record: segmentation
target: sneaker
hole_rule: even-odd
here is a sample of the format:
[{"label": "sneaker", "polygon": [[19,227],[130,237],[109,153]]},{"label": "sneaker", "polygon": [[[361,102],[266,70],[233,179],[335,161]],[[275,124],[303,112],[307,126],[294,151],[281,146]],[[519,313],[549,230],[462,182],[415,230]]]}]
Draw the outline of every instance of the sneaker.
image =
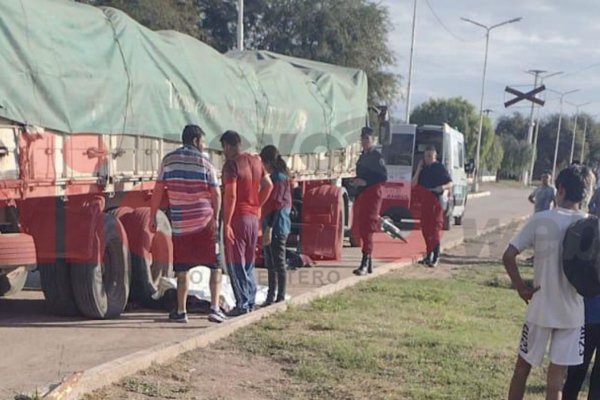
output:
[{"label": "sneaker", "polygon": [[227,317],[236,317],[250,313],[251,310],[249,309],[241,309],[237,307],[236,307],[227,313]]},{"label": "sneaker", "polygon": [[217,323],[221,323],[227,320],[227,316],[219,309],[212,309],[212,307],[208,316],[208,320],[211,322]]},{"label": "sneaker", "polygon": [[186,323],[188,322],[187,313],[179,313],[176,311],[172,311],[169,315],[169,319],[171,322]]},{"label": "sneaker", "polygon": [[435,259],[435,260],[430,261],[427,265],[432,268],[433,268],[437,267],[439,263],[439,259]]}]

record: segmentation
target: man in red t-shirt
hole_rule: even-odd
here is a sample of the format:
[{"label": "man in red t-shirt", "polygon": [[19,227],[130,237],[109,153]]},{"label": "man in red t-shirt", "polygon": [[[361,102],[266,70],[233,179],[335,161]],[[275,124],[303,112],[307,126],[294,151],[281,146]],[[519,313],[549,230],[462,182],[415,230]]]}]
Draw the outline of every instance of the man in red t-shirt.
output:
[{"label": "man in red t-shirt", "polygon": [[226,262],[236,300],[236,308],[229,313],[231,317],[251,312],[255,304],[256,288],[256,282],[254,274],[256,247],[258,238],[260,210],[270,195],[273,185],[269,177],[265,172],[262,162],[259,157],[241,151],[241,136],[236,131],[225,131],[220,140],[227,160],[223,167],[222,176],[224,187],[224,202],[223,206],[225,251]]}]

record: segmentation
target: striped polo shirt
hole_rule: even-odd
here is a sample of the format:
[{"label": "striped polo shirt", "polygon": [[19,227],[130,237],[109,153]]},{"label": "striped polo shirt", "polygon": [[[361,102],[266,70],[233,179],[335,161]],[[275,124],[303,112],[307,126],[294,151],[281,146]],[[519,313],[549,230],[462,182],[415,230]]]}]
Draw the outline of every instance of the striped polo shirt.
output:
[{"label": "striped polo shirt", "polygon": [[211,200],[210,188],[218,186],[215,170],[208,157],[193,146],[186,145],[168,154],[163,158],[159,172],[158,181],[163,183],[167,189],[173,235],[183,235],[192,233],[202,230],[210,223],[214,213]]}]

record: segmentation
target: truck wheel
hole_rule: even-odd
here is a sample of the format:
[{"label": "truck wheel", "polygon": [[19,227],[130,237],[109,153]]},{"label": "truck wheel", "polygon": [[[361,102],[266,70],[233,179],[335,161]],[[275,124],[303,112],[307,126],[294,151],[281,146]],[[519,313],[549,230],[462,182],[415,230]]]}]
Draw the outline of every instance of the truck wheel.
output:
[{"label": "truck wheel", "polygon": [[28,272],[26,267],[18,267],[13,270],[7,273],[0,276],[0,297],[13,295],[21,291],[25,284],[27,277]]},{"label": "truck wheel", "polygon": [[46,263],[37,265],[40,273],[41,284],[45,299],[46,306],[51,313],[62,316],[76,316],[80,314],[75,302],[71,282],[71,276],[69,267],[64,260],[56,260],[56,263]]},{"label": "truck wheel", "polygon": [[0,265],[6,270],[11,272],[0,275],[0,296],[6,296],[15,294],[23,288],[27,275],[27,270],[25,267],[35,265],[37,261],[36,256],[36,250],[32,236],[21,233],[9,233],[7,234],[0,234]]},{"label": "truck wheel", "polygon": [[125,308],[129,295],[130,265],[129,247],[125,230],[120,222],[113,216],[109,214],[102,214],[103,222],[99,224],[99,239],[96,243],[98,260],[94,262],[76,263],[71,264],[72,285],[76,303],[81,313],[87,317],[98,319],[104,319],[118,317]]},{"label": "truck wheel", "polygon": [[137,208],[129,215],[124,225],[128,235],[130,245],[133,277],[131,297],[133,301],[152,307],[154,303],[152,297],[158,289],[160,278],[172,276],[173,262],[173,247],[171,238],[172,232],[170,223],[166,215],[160,210],[157,214],[157,233],[150,232],[150,208]]}]

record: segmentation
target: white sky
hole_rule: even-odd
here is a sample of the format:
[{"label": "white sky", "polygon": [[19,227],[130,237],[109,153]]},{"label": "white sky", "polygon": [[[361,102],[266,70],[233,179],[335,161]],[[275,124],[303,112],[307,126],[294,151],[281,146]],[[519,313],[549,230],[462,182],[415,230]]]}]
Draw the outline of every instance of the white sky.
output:
[{"label": "white sky", "polygon": [[[581,90],[564,98],[576,104],[594,102],[581,109],[593,115],[600,113],[600,0],[418,0],[417,27],[412,88],[412,108],[432,97],[442,98],[460,96],[466,98],[479,108],[486,30],[460,20],[465,17],[489,26],[517,17],[523,17],[522,21],[491,30],[484,108],[494,109],[493,118],[515,111],[529,112],[529,105],[522,102],[506,110],[502,104],[513,96],[503,93],[506,85],[525,91],[532,89],[533,77],[523,72],[534,68],[551,72],[564,71],[563,75],[550,78],[545,82],[548,88],[563,92],[573,89]],[[389,9],[394,29],[390,36],[390,44],[397,58],[393,71],[407,77],[410,46],[413,0],[381,0]],[[558,111],[557,95],[548,91],[542,115]],[[405,103],[399,99],[395,108],[396,117],[404,117]],[[429,6],[430,4],[445,27],[436,19]],[[574,108],[566,104],[565,112],[574,112]],[[407,82],[403,78],[403,91]]]}]

